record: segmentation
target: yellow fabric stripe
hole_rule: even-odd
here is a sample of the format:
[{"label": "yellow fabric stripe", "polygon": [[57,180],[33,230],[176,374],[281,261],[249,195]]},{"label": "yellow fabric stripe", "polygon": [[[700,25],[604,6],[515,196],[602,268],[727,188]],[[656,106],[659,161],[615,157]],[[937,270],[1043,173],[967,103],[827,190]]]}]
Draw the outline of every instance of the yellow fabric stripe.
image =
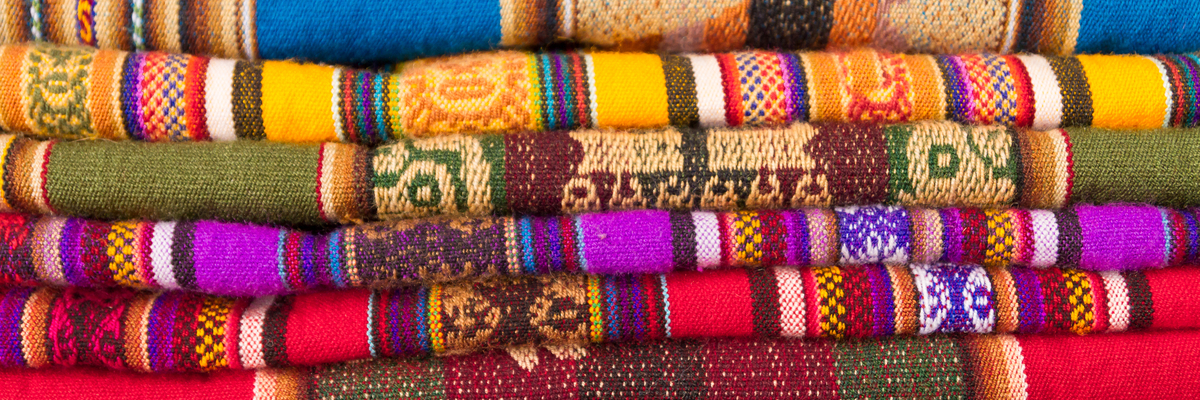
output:
[{"label": "yellow fabric stripe", "polygon": [[1166,109],[1164,88],[1161,73],[1155,64],[1145,57],[1137,56],[1085,55],[1077,57],[1082,66],[1088,81],[1092,95],[1093,113],[1092,126],[1105,128],[1144,129],[1161,127]]},{"label": "yellow fabric stripe", "polygon": [[330,141],[338,141],[330,114],[332,108],[330,87],[334,68],[326,66],[275,61],[268,61],[263,64],[262,83],[262,115],[265,134],[267,139],[273,141],[307,142]]},{"label": "yellow fabric stripe", "polygon": [[597,124],[601,127],[626,128],[646,128],[669,125],[669,120],[665,77],[659,56],[652,54],[594,53],[592,57],[595,74],[595,91],[597,99]]}]

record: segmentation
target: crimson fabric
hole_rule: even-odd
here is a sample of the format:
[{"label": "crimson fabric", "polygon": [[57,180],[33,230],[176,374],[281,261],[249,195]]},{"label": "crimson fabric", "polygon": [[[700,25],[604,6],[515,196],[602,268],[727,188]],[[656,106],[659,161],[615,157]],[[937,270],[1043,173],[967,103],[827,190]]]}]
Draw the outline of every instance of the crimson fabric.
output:
[{"label": "crimson fabric", "polygon": [[615,276],[568,274],[504,277],[370,291],[361,289],[254,298],[213,296],[180,291],[158,293],[116,289],[14,287],[0,290],[0,367],[44,367],[58,365],[87,365],[160,372],[296,366],[371,358],[398,358],[430,354],[459,354],[489,348],[524,345],[554,345],[720,337],[808,337],[841,339],[950,333],[996,333],[1089,334],[1130,330],[1200,328],[1200,297],[1184,289],[1200,281],[1200,268],[1113,272],[944,265],[882,266],[738,269],[663,275]]},{"label": "crimson fabric", "polygon": [[780,339],[691,341],[687,340],[599,345],[588,348],[510,349],[444,357],[327,364],[313,367],[228,371],[212,373],[147,374],[88,368],[0,369],[0,397],[36,400],[81,399],[110,400],[157,398],[293,399],[340,398],[471,399],[570,399],[615,398],[640,399],[762,399],[933,398],[1001,399],[1187,399],[1200,397],[1200,332],[1191,330],[1148,333],[1131,333],[1082,337],[985,335],[961,337],[940,336],[842,341]]}]

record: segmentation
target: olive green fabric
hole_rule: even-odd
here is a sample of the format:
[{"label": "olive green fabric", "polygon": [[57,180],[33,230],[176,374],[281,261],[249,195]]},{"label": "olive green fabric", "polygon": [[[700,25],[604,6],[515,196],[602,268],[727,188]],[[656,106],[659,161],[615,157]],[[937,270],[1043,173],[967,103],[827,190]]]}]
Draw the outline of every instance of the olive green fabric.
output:
[{"label": "olive green fabric", "polygon": [[260,142],[157,144],[124,142],[81,141],[57,143],[52,147],[46,179],[46,189],[49,200],[59,214],[107,219],[145,218],[165,220],[219,219],[240,221],[313,225],[325,223],[319,214],[316,198],[319,145],[294,145]]},{"label": "olive green fabric", "polygon": [[1067,129],[1072,142],[1074,180],[1071,201],[1094,203],[1125,202],[1142,202],[1171,207],[1188,207],[1200,205],[1200,129],[1168,129],[1133,131],[1119,131],[1091,128]]}]

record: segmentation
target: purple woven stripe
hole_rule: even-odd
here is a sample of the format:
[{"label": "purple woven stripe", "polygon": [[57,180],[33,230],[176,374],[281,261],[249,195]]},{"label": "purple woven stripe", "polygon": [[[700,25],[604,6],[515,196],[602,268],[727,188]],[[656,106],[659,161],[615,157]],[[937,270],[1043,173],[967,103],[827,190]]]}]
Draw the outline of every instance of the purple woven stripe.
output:
[{"label": "purple woven stripe", "polygon": [[957,263],[961,263],[963,258],[963,231],[961,214],[959,209],[952,208],[940,210],[940,213],[943,226],[943,242],[944,250],[943,261]]},{"label": "purple woven stripe", "polygon": [[[286,286],[280,277],[278,261],[280,229],[240,224],[203,221],[196,223],[192,250],[197,286],[206,292],[228,295],[253,295],[282,294],[286,292]],[[310,277],[304,277],[306,283],[313,282]]]},{"label": "purple woven stripe", "polygon": [[669,212],[654,210],[628,212],[587,214],[579,216],[579,224],[583,239],[589,272],[599,274],[660,273],[670,272],[673,268],[673,253],[670,218]]},{"label": "purple woven stripe", "polygon": [[874,330],[873,334],[876,336],[889,336],[894,334],[894,308],[891,282],[889,274],[884,266],[873,266],[866,269],[870,282],[874,312],[872,314],[874,318]]},{"label": "purple woven stripe", "polygon": [[26,366],[22,346],[21,323],[24,306],[35,289],[33,288],[20,287],[6,290],[0,300],[0,321],[3,321],[3,325],[0,329],[0,366],[9,368]]},{"label": "purple woven stripe", "polygon": [[1018,297],[1018,324],[1017,332],[1024,333],[1036,333],[1041,331],[1044,326],[1045,315],[1043,303],[1041,286],[1038,277],[1032,270],[1024,269],[1012,269],[1011,272]]},{"label": "purple woven stripe", "polygon": [[147,351],[151,370],[175,370],[177,366],[173,354],[174,350],[173,345],[175,320],[176,316],[181,315],[181,292],[168,292],[157,298],[151,306],[147,326]]},{"label": "purple woven stripe", "polygon": [[1165,251],[1166,238],[1160,211],[1156,207],[1146,206],[1122,206],[1118,205],[1100,206],[1080,205],[1075,208],[1082,234],[1082,249],[1080,259],[1080,268],[1098,270],[1157,268],[1164,265],[1163,255]]}]

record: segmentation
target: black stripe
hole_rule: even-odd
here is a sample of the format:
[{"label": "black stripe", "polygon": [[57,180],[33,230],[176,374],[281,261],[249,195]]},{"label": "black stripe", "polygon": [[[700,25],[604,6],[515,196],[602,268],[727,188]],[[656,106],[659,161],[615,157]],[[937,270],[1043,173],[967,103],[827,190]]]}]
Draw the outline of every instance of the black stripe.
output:
[{"label": "black stripe", "polygon": [[1130,315],[1129,330],[1137,330],[1149,328],[1153,322],[1153,314],[1154,312],[1152,294],[1147,280],[1144,274],[1140,271],[1129,271],[1121,273],[1125,280],[1129,295]]},{"label": "black stripe", "polygon": [[695,79],[692,66],[689,58],[681,56],[661,56],[668,97],[668,112],[671,125],[682,127],[699,127],[699,120]]},{"label": "black stripe", "polygon": [[1064,268],[1077,268],[1080,261],[1082,241],[1081,238],[1082,233],[1077,215],[1073,207],[1054,212],[1058,228],[1058,261],[1057,266]]},{"label": "black stripe", "polygon": [[542,7],[540,7],[541,15],[541,25],[537,32],[538,38],[538,45],[550,44],[556,38],[558,30],[558,0],[540,0]]},{"label": "black stripe", "polygon": [[710,171],[708,164],[707,131],[696,129],[682,132],[681,139],[680,152],[683,156],[683,176],[686,181],[687,192],[685,196],[680,196],[690,200],[690,208],[699,208],[703,196],[705,184],[715,175]]},{"label": "black stripe", "polygon": [[294,296],[282,296],[275,301],[265,314],[262,331],[262,349],[264,360],[269,367],[284,367],[290,364],[286,346],[286,339],[287,323],[293,306]]},{"label": "black stripe", "polygon": [[1039,45],[1042,35],[1045,19],[1045,0],[1024,0],[1024,4],[1020,9],[1021,14],[1018,19],[1019,23],[1017,41],[1014,52],[1043,52]]},{"label": "black stripe", "polygon": [[695,229],[691,214],[687,212],[670,212],[670,220],[674,261],[674,268],[678,270],[692,270],[697,268],[697,262]]},{"label": "black stripe", "polygon": [[1063,111],[1061,127],[1080,126],[1088,126],[1092,125],[1093,108],[1089,83],[1083,71],[1081,63],[1074,57],[1046,57],[1058,80],[1062,97],[1062,105]]},{"label": "black stripe", "polygon": [[752,302],[753,323],[756,335],[760,337],[777,337],[781,336],[778,284],[773,271],[769,269],[756,268],[748,271]]},{"label": "black stripe", "polygon": [[192,290],[199,290],[196,280],[193,253],[193,247],[195,224],[191,222],[180,222],[176,224],[172,239],[171,250],[173,270],[176,282],[180,287]]},{"label": "black stripe", "polygon": [[238,61],[234,69],[232,88],[232,108],[236,133],[239,138],[250,139],[265,139],[262,111],[262,62]]},{"label": "black stripe", "polygon": [[821,49],[826,48],[833,23],[834,0],[756,0],[751,2],[749,13],[750,17],[745,43],[746,47],[762,49],[785,49],[789,50],[812,49]]}]

